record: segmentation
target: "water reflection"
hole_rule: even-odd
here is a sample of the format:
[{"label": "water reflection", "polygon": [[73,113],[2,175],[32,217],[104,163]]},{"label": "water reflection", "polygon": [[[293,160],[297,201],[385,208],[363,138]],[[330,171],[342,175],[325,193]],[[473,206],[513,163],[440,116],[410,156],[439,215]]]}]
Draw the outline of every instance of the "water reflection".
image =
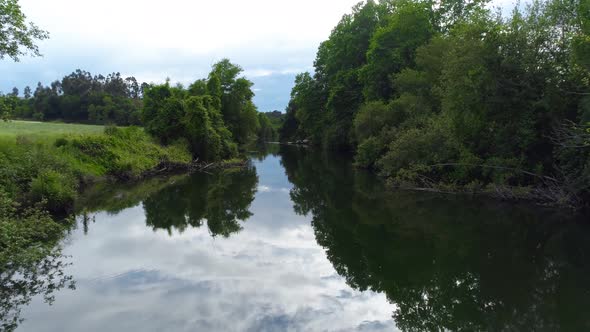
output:
[{"label": "water reflection", "polygon": [[397,327],[403,331],[590,331],[590,259],[590,230],[588,225],[564,220],[568,217],[546,211],[460,197],[454,198],[405,193],[392,194],[382,190],[381,185],[365,173],[355,172],[337,157],[327,158],[319,154],[289,148],[282,151],[283,164],[294,187],[291,195],[297,213],[313,215],[312,223],[318,244],[326,248],[328,257],[340,275],[344,276],[350,286],[356,289],[383,292],[397,308],[393,313]]},{"label": "water reflection", "polygon": [[252,214],[249,209],[255,195],[258,182],[256,170],[253,166],[242,169],[233,169],[223,170],[211,175],[197,174],[183,179],[151,195],[143,201],[146,218],[146,224],[154,229],[166,229],[171,235],[174,228],[182,233],[188,227],[200,227],[205,221],[210,232],[213,236],[220,235],[228,238],[232,233],[239,232],[242,228],[239,222],[247,220]]},{"label": "water reflection", "polygon": [[[21,331],[102,331],[107,327],[113,330],[172,331],[322,331],[331,330],[388,331],[394,327],[389,313],[393,310],[381,293],[355,291],[335,272],[324,251],[316,242],[309,218],[295,215],[289,193],[292,187],[287,180],[278,155],[254,160],[254,168],[243,171],[160,180],[153,185],[141,184],[144,190],[109,188],[109,192],[125,202],[115,202],[115,209],[102,204],[112,201],[94,193],[92,203],[82,209],[90,218],[80,218],[80,228],[74,232],[66,251],[75,260],[69,271],[77,280],[77,292],[60,293],[51,310],[34,302],[27,309]],[[243,229],[234,233],[236,224]],[[88,229],[85,236],[84,219]]]},{"label": "water reflection", "polygon": [[146,224],[154,230],[167,230],[171,236],[174,230],[182,233],[188,228],[197,228],[206,223],[211,235],[227,237],[243,228],[240,223],[251,217],[250,206],[254,199],[257,189],[258,179],[256,168],[252,165],[242,168],[223,169],[210,173],[197,173],[189,176],[181,175],[151,179],[140,183],[115,186],[111,185],[97,186],[87,193],[78,203],[78,207],[85,233],[88,233],[89,221],[96,221],[88,213],[104,211],[114,216],[124,210],[141,204],[145,212]]},{"label": "water reflection", "polygon": [[79,203],[79,229],[73,231],[64,251],[73,258],[73,265],[63,269],[77,279],[77,292],[58,292],[54,306],[48,309],[37,296],[23,312],[22,331],[96,331],[111,330],[173,331],[440,331],[579,331],[590,330],[590,320],[585,313],[590,304],[590,228],[555,212],[470,198],[387,192],[380,181],[368,173],[353,170],[348,158],[321,154],[307,150],[274,145],[254,155],[251,168],[185,176],[173,176],[120,187],[97,188]]},{"label": "water reflection", "polygon": [[55,295],[64,288],[75,289],[75,283],[72,276],[65,273],[64,270],[69,264],[66,257],[63,256],[59,247],[57,247],[46,256],[38,258],[30,257],[33,258],[16,259],[7,264],[1,264],[2,268],[0,271],[0,331],[6,332],[15,330],[24,319],[21,316],[22,311],[35,297],[39,297],[47,304],[51,305],[55,300]]}]

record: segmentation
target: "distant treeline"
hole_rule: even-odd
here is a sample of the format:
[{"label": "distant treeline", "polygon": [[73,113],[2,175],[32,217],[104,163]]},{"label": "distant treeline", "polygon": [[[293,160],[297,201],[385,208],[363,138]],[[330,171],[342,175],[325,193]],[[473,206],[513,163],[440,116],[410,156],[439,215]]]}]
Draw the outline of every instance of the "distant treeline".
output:
[{"label": "distant treeline", "polygon": [[[149,104],[146,113],[144,111],[147,92],[159,88],[167,90],[166,94],[177,99],[179,108],[185,107],[189,96],[200,97],[215,95],[213,99],[216,104],[212,106],[217,108],[236,142],[242,144],[254,140],[267,141],[276,139],[279,125],[276,119],[271,120],[262,113],[258,112],[252,101],[254,94],[251,88],[253,83],[243,77],[238,77],[242,71],[241,67],[233,64],[227,59],[215,64],[211,75],[215,76],[213,83],[210,77],[198,80],[186,88],[179,84],[172,86],[168,82],[163,85],[139,83],[135,77],[123,77],[118,73],[94,76],[88,72],[79,69],[46,87],[39,83],[34,91],[29,87],[25,87],[22,94],[16,86],[9,95],[0,94],[0,116],[6,119],[11,118],[45,121],[60,121],[91,124],[140,125],[152,123],[152,112],[160,117],[167,117],[170,123],[177,122],[179,126],[183,120],[174,116],[184,112],[167,113],[162,109],[153,110]],[[214,86],[218,80],[220,87]],[[163,107],[162,103],[155,107]],[[211,89],[220,89],[218,92]]]},{"label": "distant treeline", "polygon": [[139,84],[135,77],[123,78],[118,72],[106,76],[93,74],[79,69],[60,80],[56,80],[48,86],[39,83],[34,91],[28,86],[24,88],[22,96],[16,86],[7,96],[0,96],[0,103],[4,104],[4,111],[13,117],[24,119],[32,119],[40,121],[49,121],[60,120],[70,122],[74,122],[98,124],[111,123],[119,125],[136,125],[141,123],[141,112],[143,90],[150,84],[144,83]]},{"label": "distant treeline", "polygon": [[445,191],[466,190],[473,191],[490,190],[503,195],[518,195],[511,188],[519,187],[539,198],[573,205],[590,200],[590,2],[582,0],[535,0],[525,6],[520,4],[506,17],[489,9],[488,2],[480,0],[438,0],[369,1],[354,6],[352,13],[344,16],[326,41],[320,45],[314,65],[315,73],[304,73],[297,76],[280,136],[285,141],[307,139],[328,149],[356,151],[356,165],[377,170],[397,186],[423,187]]}]

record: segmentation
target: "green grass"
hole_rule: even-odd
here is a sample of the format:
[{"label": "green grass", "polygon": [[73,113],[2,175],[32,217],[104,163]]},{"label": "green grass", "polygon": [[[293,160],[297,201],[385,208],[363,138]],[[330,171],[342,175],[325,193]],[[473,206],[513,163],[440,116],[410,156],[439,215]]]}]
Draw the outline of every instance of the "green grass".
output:
[{"label": "green grass", "polygon": [[77,195],[79,184],[89,180],[107,177],[113,177],[120,180],[139,179],[144,173],[157,167],[162,163],[190,163],[192,158],[186,142],[178,142],[164,147],[138,127],[118,128],[109,126],[106,132],[104,127],[69,124],[11,122],[0,125],[0,191],[5,193],[11,199],[26,207],[43,202],[44,208],[52,212],[66,211],[70,209]]},{"label": "green grass", "polygon": [[0,121],[0,139],[5,140],[15,138],[18,136],[24,136],[34,141],[47,139],[52,141],[64,135],[79,134],[83,135],[96,134],[103,134],[105,126],[99,125],[93,125],[71,124],[61,123],[43,122],[21,121],[10,121],[8,122]]}]

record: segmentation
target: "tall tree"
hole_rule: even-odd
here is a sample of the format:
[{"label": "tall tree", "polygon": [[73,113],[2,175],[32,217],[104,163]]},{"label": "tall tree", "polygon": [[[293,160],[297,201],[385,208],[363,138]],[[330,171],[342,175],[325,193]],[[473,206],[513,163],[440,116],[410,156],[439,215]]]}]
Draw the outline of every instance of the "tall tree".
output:
[{"label": "tall tree", "polygon": [[24,90],[24,98],[27,99],[31,98],[32,94],[31,88],[28,86],[26,86]]}]

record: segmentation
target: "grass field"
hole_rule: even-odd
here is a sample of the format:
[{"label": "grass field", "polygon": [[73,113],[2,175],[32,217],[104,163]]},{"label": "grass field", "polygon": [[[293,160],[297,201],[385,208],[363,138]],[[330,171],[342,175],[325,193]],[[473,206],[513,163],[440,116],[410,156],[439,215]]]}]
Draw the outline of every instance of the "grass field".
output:
[{"label": "grass field", "polygon": [[12,121],[6,122],[0,121],[0,139],[10,139],[19,136],[25,136],[33,140],[42,139],[47,139],[52,140],[58,137],[69,134],[102,134],[104,131],[104,126],[100,125],[89,125],[75,124],[57,123],[43,122],[21,121]]}]

